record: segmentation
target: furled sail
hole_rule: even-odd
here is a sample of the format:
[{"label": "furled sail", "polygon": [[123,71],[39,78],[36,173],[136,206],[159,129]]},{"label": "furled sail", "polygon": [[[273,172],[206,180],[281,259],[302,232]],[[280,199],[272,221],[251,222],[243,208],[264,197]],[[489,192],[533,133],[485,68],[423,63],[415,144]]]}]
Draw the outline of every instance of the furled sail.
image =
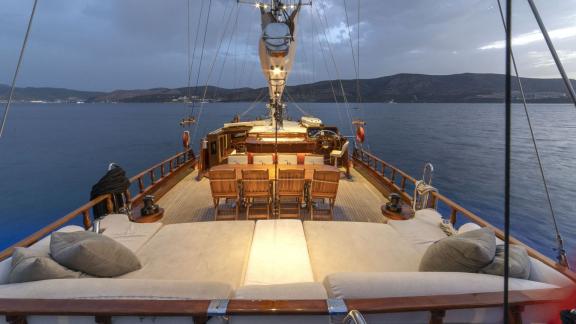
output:
[{"label": "furled sail", "polygon": [[270,5],[264,4],[257,4],[261,12],[262,35],[260,39],[259,49],[259,53],[262,71],[268,82],[269,94],[270,99],[269,105],[272,121],[282,125],[284,107],[282,97],[288,76],[292,68],[296,49],[295,32],[297,16],[301,7],[301,2],[296,5],[284,5],[280,0],[273,0]]}]

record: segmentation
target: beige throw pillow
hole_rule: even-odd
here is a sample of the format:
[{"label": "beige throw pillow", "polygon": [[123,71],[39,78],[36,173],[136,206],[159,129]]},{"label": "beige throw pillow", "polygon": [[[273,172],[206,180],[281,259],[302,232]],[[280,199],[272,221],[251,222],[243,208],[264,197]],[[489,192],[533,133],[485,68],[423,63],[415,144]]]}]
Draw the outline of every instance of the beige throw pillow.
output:
[{"label": "beige throw pillow", "polygon": [[[511,244],[509,247],[509,273],[510,277],[524,279],[528,279],[531,271],[531,265],[530,258],[525,247]],[[503,276],[504,274],[504,245],[498,245],[496,248],[496,255],[493,261],[487,266],[482,268],[479,272],[482,273]]]},{"label": "beige throw pillow", "polygon": [[31,250],[27,248],[16,248],[12,256],[12,264],[8,282],[11,283],[17,283],[53,279],[76,278],[80,277],[80,273],[73,271],[62,266],[52,259],[48,253],[40,251]]},{"label": "beige throw pillow", "polygon": [[77,270],[93,276],[102,277],[116,277],[142,268],[140,262],[133,252],[120,243],[106,236],[87,231],[81,231],[68,233],[56,232],[52,234],[50,245],[51,256],[59,263],[71,269]]},{"label": "beige throw pillow", "polygon": [[440,240],[431,245],[426,251],[421,260],[420,267],[420,271],[439,272],[477,272],[482,268],[490,264],[494,259],[496,252],[496,244],[494,231],[483,228],[451,236]]}]

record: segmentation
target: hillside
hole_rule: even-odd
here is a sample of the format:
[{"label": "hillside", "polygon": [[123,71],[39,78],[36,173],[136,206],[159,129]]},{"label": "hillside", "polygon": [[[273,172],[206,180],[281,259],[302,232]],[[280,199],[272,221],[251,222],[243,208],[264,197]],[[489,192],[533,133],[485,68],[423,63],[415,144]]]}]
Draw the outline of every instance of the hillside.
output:
[{"label": "hillside", "polygon": [[[465,102],[502,102],[504,98],[504,88],[505,76],[500,74],[485,74],[465,73],[449,75],[399,74],[372,79],[361,80],[362,101],[367,102]],[[16,88],[15,99],[19,101],[41,100],[51,102],[55,101],[118,102],[173,102],[182,101],[188,92],[186,88],[159,88],[139,90],[118,90],[106,93],[102,92],[81,91],[58,88]],[[322,81],[317,83],[291,86],[287,89],[287,99],[291,101],[312,102],[334,102],[334,89],[338,102],[343,100],[339,81]],[[521,78],[528,101],[554,103],[569,102],[561,79],[549,79]],[[261,94],[267,94],[264,88],[254,89],[250,88],[230,89],[208,86],[206,99],[225,101],[253,101]],[[356,101],[356,80],[343,80],[342,85],[349,101]],[[8,93],[8,87],[0,84],[0,100],[5,99]],[[513,95],[516,101],[520,99],[517,81],[513,81]],[[202,98],[203,88],[192,88],[191,93]],[[571,81],[576,88],[576,81]]]}]

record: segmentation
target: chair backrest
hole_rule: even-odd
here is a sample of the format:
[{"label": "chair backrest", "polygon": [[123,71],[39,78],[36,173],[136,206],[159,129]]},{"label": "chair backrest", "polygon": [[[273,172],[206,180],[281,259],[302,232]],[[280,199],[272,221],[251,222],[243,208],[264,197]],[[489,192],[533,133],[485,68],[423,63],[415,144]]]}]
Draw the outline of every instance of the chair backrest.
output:
[{"label": "chair backrest", "polygon": [[341,149],[342,155],[346,154],[349,146],[349,141],[346,141],[343,145]]},{"label": "chair backrest", "polygon": [[304,191],[305,181],[305,169],[280,169],[278,175],[277,188],[277,192],[279,196],[286,195],[303,195]]},{"label": "chair backrest", "polygon": [[209,172],[210,184],[212,194],[214,198],[221,197],[236,197],[239,195],[238,184],[236,177],[236,171],[233,169],[227,169],[225,170],[214,170]]},{"label": "chair backrest", "polygon": [[304,164],[307,165],[316,165],[314,164],[323,165],[324,163],[324,156],[320,155],[306,155],[304,158]]},{"label": "chair backrest", "polygon": [[333,171],[315,170],[313,176],[311,188],[311,197],[328,198],[336,198],[340,176],[340,171]]},{"label": "chair backrest", "polygon": [[248,164],[248,155],[244,154],[235,154],[233,155],[229,155],[228,158],[228,164]]},{"label": "chair backrest", "polygon": [[298,163],[297,155],[295,154],[279,154],[278,157],[278,164],[293,165],[297,165]]},{"label": "chair backrest", "polygon": [[269,177],[268,169],[258,169],[254,170],[242,170],[242,177],[243,193],[245,197],[263,197],[271,195],[271,189]]},{"label": "chair backrest", "polygon": [[253,164],[274,164],[273,160],[273,156],[270,154],[265,154],[259,155],[261,154],[255,154],[253,158]]}]

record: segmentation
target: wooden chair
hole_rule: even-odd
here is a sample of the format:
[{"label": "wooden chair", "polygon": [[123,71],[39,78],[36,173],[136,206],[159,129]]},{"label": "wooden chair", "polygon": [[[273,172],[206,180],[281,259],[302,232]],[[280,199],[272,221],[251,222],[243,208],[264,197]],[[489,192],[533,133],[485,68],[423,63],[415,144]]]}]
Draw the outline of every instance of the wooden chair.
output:
[{"label": "wooden chair", "polygon": [[[272,188],[269,176],[268,169],[256,169],[252,170],[242,170],[242,184],[243,196],[246,200],[246,219],[259,219],[261,218],[268,219],[271,213],[272,195]],[[265,208],[255,208],[255,203],[258,199],[264,201]],[[251,209],[260,210],[265,210],[265,213],[251,215]]]},{"label": "wooden chair", "polygon": [[232,154],[228,156],[228,164],[248,164],[248,155],[246,154]]},{"label": "wooden chair", "polygon": [[273,157],[273,155],[271,154],[254,154],[253,159],[253,164],[263,164],[261,165],[270,164],[274,164]]},{"label": "wooden chair", "polygon": [[333,212],[335,201],[337,194],[340,175],[340,171],[326,171],[314,170],[313,178],[310,190],[310,199],[309,208],[311,220],[314,220],[314,213],[315,209],[318,210],[314,205],[314,199],[322,199],[323,203],[327,198],[329,202],[329,207],[328,211],[329,219],[333,219]]},{"label": "wooden chair", "polygon": [[307,165],[315,165],[315,164],[319,165],[323,165],[324,163],[324,156],[320,155],[306,155],[304,158],[304,164]]},{"label": "wooden chair", "polygon": [[[276,189],[279,212],[279,218],[300,218],[300,212],[302,201],[304,195],[305,179],[305,169],[280,169],[278,175],[277,185]],[[283,201],[283,197],[292,200],[287,202]],[[293,211],[292,213],[288,213],[285,211]]]},{"label": "wooden chair", "polygon": [[224,170],[215,170],[209,172],[210,185],[214,206],[214,217],[216,221],[220,215],[220,200],[223,199],[227,202],[232,199],[234,203],[234,219],[238,219],[240,199],[238,181],[236,178],[236,171],[233,169],[228,169]]},{"label": "wooden chair", "polygon": [[278,157],[278,164],[289,165],[298,165],[297,154],[279,154]]}]

